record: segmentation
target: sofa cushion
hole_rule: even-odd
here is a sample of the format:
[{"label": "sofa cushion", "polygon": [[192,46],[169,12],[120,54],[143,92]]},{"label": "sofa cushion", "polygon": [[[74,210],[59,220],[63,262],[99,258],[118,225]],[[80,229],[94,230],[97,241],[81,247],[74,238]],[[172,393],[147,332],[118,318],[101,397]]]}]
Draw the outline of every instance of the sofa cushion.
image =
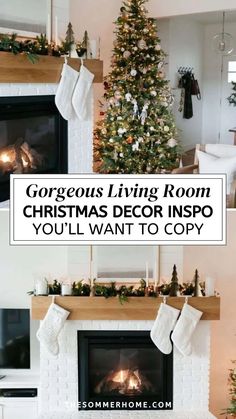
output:
[{"label": "sofa cushion", "polygon": [[199,174],[227,174],[227,194],[230,194],[231,185],[235,177],[236,173],[236,156],[230,157],[217,157],[207,153],[197,150],[197,154],[199,162]]}]

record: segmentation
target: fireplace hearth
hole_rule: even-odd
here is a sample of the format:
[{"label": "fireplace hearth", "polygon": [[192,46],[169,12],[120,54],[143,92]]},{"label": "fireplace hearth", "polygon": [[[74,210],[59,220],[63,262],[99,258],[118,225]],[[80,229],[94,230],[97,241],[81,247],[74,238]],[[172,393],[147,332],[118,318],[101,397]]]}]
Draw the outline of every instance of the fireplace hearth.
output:
[{"label": "fireplace hearth", "polygon": [[68,172],[68,133],[67,122],[62,118],[55,105],[55,97],[51,95],[46,96],[0,97],[0,202],[9,199],[10,179],[10,174],[64,174]]},{"label": "fireplace hearth", "polygon": [[109,410],[113,409],[122,410],[140,410],[144,409],[163,410],[169,410],[173,408],[173,354],[165,355],[160,352],[153,343],[150,338],[150,332],[137,331],[84,331],[78,333],[79,397],[79,409],[86,410]]}]

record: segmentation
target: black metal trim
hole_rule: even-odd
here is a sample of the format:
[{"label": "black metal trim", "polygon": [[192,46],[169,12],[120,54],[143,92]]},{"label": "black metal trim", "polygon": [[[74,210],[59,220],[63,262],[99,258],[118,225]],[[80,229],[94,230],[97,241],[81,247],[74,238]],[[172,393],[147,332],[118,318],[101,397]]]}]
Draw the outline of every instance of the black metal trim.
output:
[{"label": "black metal trim", "polygon": [[[110,401],[111,399],[106,397],[93,398],[89,397],[88,383],[89,359],[89,345],[98,345],[104,343],[104,339],[109,341],[109,346],[113,346],[123,339],[126,347],[130,344],[132,346],[136,343],[141,343],[149,346],[153,346],[161,354],[163,370],[163,401],[171,402],[171,407],[162,410],[173,410],[173,352],[169,355],[162,354],[155,346],[150,337],[150,331],[77,331],[78,336],[77,340],[78,344],[78,378],[79,388],[78,401],[93,402],[99,399],[99,401]],[[133,398],[129,396],[114,397],[112,395],[112,401],[122,401],[127,402],[138,398],[137,397]],[[156,397],[149,396],[148,401],[149,403],[156,402]],[[140,401],[147,401],[147,396],[141,396],[137,399]],[[148,410],[161,410],[157,407],[153,408],[149,408]],[[81,408],[81,410],[88,410],[88,408]],[[116,410],[121,410],[120,408]]]},{"label": "black metal trim", "polygon": [[[20,96],[0,97],[0,120],[9,120],[14,118],[18,119],[28,117],[48,115],[54,115],[56,118],[56,133],[58,140],[58,157],[57,166],[55,169],[45,172],[40,171],[40,174],[68,174],[68,123],[60,114],[55,104],[55,95],[43,95],[41,96]],[[10,180],[0,184],[0,202],[8,200],[10,195]]]}]

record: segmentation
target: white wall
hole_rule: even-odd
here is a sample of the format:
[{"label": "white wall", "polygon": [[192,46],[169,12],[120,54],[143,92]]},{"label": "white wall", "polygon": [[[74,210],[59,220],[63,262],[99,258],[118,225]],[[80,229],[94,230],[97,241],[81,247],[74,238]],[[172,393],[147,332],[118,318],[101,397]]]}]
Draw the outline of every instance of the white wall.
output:
[{"label": "white wall", "polygon": [[8,222],[9,216],[9,211],[0,210],[0,265],[0,307],[12,307],[25,308],[30,307],[30,298],[26,293],[34,288],[34,281],[43,276],[61,277],[67,273],[67,248],[63,246],[56,247],[48,246],[9,246],[9,224]]},{"label": "white wall", "polygon": [[158,22],[159,34],[161,41],[162,47],[168,55],[167,59],[168,63],[167,72],[167,77],[169,78],[175,99],[173,110],[175,117],[177,127],[179,130],[179,135],[183,149],[192,148],[201,141],[202,133],[202,106],[203,102],[198,100],[195,96],[192,97],[193,105],[193,118],[189,119],[183,119],[183,113],[178,110],[180,101],[181,89],[178,89],[178,68],[182,66],[194,67],[195,76],[198,80],[201,90],[202,88],[203,45],[204,37],[203,25],[189,17],[176,17],[174,18],[161,20]]},{"label": "white wall", "polygon": [[[233,144],[233,134],[226,132],[235,125],[234,116],[236,121],[236,112],[235,108],[229,106],[226,99],[229,95],[231,91],[231,85],[228,86],[229,91],[226,92],[225,89],[221,90],[221,56],[214,51],[213,44],[213,36],[216,34],[221,32],[222,28],[221,24],[211,24],[205,26],[204,41],[204,64],[203,71],[204,77],[203,88],[204,92],[203,103],[203,130],[202,143],[216,143],[219,139],[219,134],[221,130],[221,138],[219,142]],[[236,23],[227,23],[226,31],[233,35],[234,41],[234,45],[236,48]],[[225,71],[227,67],[227,58],[224,58]],[[235,61],[235,51],[233,58]],[[222,99],[222,108],[220,103]],[[223,77],[227,77],[225,73]]]},{"label": "white wall", "polygon": [[[31,297],[26,293],[34,289],[34,281],[45,276],[51,279],[57,278],[62,280],[66,277],[77,281],[83,278],[89,278],[89,270],[90,250],[89,246],[75,246],[69,247],[59,246],[55,247],[51,246],[9,246],[9,212],[6,210],[0,210],[0,308],[30,308]],[[170,279],[174,263],[177,265],[179,281],[183,279],[183,247],[179,246],[161,246],[160,253],[160,273],[161,279]],[[38,321],[31,321],[31,350],[32,358],[31,373],[36,373],[39,368],[39,345],[36,339],[36,332],[39,326]]]},{"label": "white wall", "polygon": [[[29,308],[31,299],[27,292],[33,289],[35,280],[44,276],[60,277],[67,272],[67,248],[63,247],[49,247],[45,246],[41,247],[33,246],[9,246],[9,212],[4,210],[0,210],[0,308]],[[40,323],[36,321],[31,321],[31,373],[37,373],[39,366],[39,345],[36,339],[36,332]]]},{"label": "white wall", "polygon": [[235,7],[235,0],[188,0],[190,1],[182,0],[164,0],[166,1],[160,0],[149,0],[148,6],[150,13],[153,17],[166,17],[171,16],[188,14],[206,12],[217,10],[221,10],[234,9]]}]

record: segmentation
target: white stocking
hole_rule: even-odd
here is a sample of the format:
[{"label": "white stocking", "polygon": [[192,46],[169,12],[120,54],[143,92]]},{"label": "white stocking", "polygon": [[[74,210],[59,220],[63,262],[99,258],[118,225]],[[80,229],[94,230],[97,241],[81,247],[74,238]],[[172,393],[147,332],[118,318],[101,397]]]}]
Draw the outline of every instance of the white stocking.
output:
[{"label": "white stocking", "polygon": [[52,303],[49,308],[45,317],[41,324],[39,329],[37,332],[37,337],[40,342],[47,350],[51,354],[55,356],[59,353],[58,337],[62,329],[67,318],[70,313],[61,307],[56,304]]},{"label": "white stocking", "polygon": [[186,303],[185,303],[178,321],[172,335],[173,342],[181,353],[186,356],[191,355],[192,351],[191,339],[195,329],[203,313]]},{"label": "white stocking", "polygon": [[75,87],[72,99],[72,103],[77,116],[80,120],[86,120],[87,116],[88,105],[89,105],[88,101],[91,100],[91,92],[94,75],[82,64],[80,69],[80,73],[79,78]]},{"label": "white stocking", "polygon": [[70,67],[67,63],[64,63],[61,76],[61,79],[56,93],[55,100],[56,105],[59,111],[65,120],[69,120],[75,118],[75,112],[72,103],[72,98],[73,94],[77,81],[79,77],[79,72]]},{"label": "white stocking", "polygon": [[170,354],[172,350],[172,344],[170,338],[170,334],[174,327],[180,312],[179,310],[172,307],[167,304],[161,303],[158,313],[157,317],[151,331],[151,338],[154,343],[162,353],[166,354]]}]

